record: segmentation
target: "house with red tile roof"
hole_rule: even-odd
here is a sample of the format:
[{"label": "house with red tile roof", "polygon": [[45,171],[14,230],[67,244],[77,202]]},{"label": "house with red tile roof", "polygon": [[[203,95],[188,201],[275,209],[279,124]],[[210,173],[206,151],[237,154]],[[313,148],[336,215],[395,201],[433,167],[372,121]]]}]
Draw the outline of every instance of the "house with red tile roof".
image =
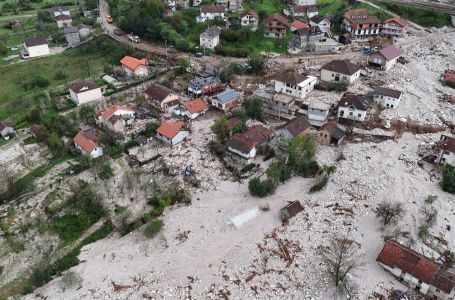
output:
[{"label": "house with red tile roof", "polygon": [[369,55],[367,62],[370,66],[383,69],[387,71],[393,67],[397,61],[401,54],[401,51],[398,49],[393,45],[390,45],[386,47],[381,49],[377,52]]},{"label": "house with red tile roof", "polygon": [[93,158],[96,158],[103,155],[103,150],[99,143],[99,141],[96,135],[90,130],[82,130],[84,131],[80,131],[74,138],[73,141],[75,145],[75,146],[82,154],[87,155],[88,155]]},{"label": "house with red tile roof", "polygon": [[366,38],[377,35],[381,32],[382,24],[378,17],[369,14],[367,9],[355,9],[347,11],[344,15],[344,19],[342,25],[343,28],[350,32],[353,38]]},{"label": "house with red tile roof", "polygon": [[179,109],[175,110],[176,113],[180,115],[185,116],[190,119],[195,119],[200,116],[204,114],[209,108],[208,104],[201,98],[197,98],[189,101],[181,102],[180,107]]},{"label": "house with red tile roof", "polygon": [[164,121],[161,125],[156,132],[156,138],[172,146],[181,142],[188,136],[190,135],[190,132],[184,128],[186,123],[182,121]]},{"label": "house with red tile roof", "polygon": [[305,22],[297,20],[295,20],[289,24],[290,29],[293,33],[296,30],[300,29],[304,29],[308,27],[308,24]]},{"label": "house with red tile roof", "polygon": [[286,31],[289,26],[289,23],[286,17],[278,13],[273,13],[273,14],[267,17],[263,20],[264,34],[265,37],[278,38],[284,38],[286,35]]},{"label": "house with red tile roof", "polygon": [[431,259],[393,240],[388,240],[379,254],[377,258],[379,265],[407,284],[412,288],[432,299],[441,299],[445,300],[452,299],[455,295],[455,274],[453,271],[444,269],[443,267]]},{"label": "house with red tile roof", "polygon": [[394,17],[387,20],[383,22],[383,27],[381,33],[382,34],[387,36],[402,37],[406,35],[408,27],[408,21],[403,18],[399,16],[394,16]]},{"label": "house with red tile roof", "polygon": [[132,124],[135,118],[135,111],[131,108],[127,106],[111,106],[105,111],[98,115],[98,123],[107,128],[111,130],[119,132],[123,132],[126,126]]},{"label": "house with red tile roof", "polygon": [[129,76],[147,76],[149,73],[148,64],[147,59],[137,59],[133,57],[128,56],[124,56],[120,61],[122,68],[126,73]]},{"label": "house with red tile roof", "polygon": [[255,126],[248,128],[245,132],[241,133],[234,134],[228,141],[226,146],[229,151],[234,154],[247,161],[248,162],[255,157],[259,148],[265,146],[272,140],[275,135],[273,131],[261,125],[255,125]]}]

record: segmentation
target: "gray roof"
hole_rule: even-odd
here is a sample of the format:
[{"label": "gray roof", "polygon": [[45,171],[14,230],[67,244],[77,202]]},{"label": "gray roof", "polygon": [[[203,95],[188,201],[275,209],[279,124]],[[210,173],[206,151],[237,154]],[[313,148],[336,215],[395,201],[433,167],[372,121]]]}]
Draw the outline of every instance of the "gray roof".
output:
[{"label": "gray roof", "polygon": [[48,44],[47,39],[44,37],[30,37],[25,39],[25,46],[27,47],[31,47],[41,45]]},{"label": "gray roof", "polygon": [[400,56],[401,54],[400,50],[395,47],[394,45],[390,45],[380,50],[379,51],[380,54],[389,61]]},{"label": "gray roof", "polygon": [[73,26],[69,27],[64,28],[64,34],[66,34],[79,33],[78,28]]},{"label": "gray roof", "polygon": [[217,36],[221,33],[221,29],[217,26],[213,26],[207,29],[201,34],[206,35],[213,36],[211,37]]},{"label": "gray roof", "polygon": [[253,92],[253,96],[263,99],[272,100],[274,96],[274,95],[263,90],[259,89],[258,89]]},{"label": "gray roof", "polygon": [[66,6],[55,6],[57,7],[53,7],[53,11],[55,12],[64,11],[69,11],[69,8]]},{"label": "gray roof", "polygon": [[210,77],[201,77],[193,79],[188,82],[188,86],[191,87],[196,88],[200,88],[206,85],[216,84],[219,83],[219,80],[212,76],[208,76]]},{"label": "gray roof", "polygon": [[240,93],[234,90],[230,89],[231,90],[227,90],[217,95],[216,96],[217,100],[223,104],[227,103],[240,97]]},{"label": "gray roof", "polygon": [[375,95],[379,95],[386,96],[398,99],[401,97],[402,92],[397,90],[387,88],[383,87],[376,87],[375,90],[367,93],[367,97],[372,97]]}]

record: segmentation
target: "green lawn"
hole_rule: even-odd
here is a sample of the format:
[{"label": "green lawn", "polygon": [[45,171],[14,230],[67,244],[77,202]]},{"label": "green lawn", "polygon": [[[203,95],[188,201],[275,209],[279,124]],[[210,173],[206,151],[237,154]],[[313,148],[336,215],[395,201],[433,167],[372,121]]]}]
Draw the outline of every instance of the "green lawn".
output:
[{"label": "green lawn", "polygon": [[221,44],[224,46],[236,48],[237,47],[250,49],[251,53],[258,54],[264,52],[285,53],[287,48],[288,43],[293,37],[293,36],[289,29],[285,38],[284,39],[266,38],[263,36],[261,32],[256,32],[258,33],[252,35],[252,37],[248,41],[239,43],[222,41]]},{"label": "green lawn", "polygon": [[281,14],[285,6],[284,1],[280,0],[258,0],[254,1],[250,0],[249,1],[245,1],[243,4],[244,9],[252,9],[259,13],[260,11],[264,11],[267,15],[269,15],[275,12],[280,12]]},{"label": "green lawn", "polygon": [[319,15],[328,15],[335,16],[335,15],[340,13],[346,6],[347,8],[347,1],[345,0],[318,0],[317,3],[318,8],[319,12]]}]

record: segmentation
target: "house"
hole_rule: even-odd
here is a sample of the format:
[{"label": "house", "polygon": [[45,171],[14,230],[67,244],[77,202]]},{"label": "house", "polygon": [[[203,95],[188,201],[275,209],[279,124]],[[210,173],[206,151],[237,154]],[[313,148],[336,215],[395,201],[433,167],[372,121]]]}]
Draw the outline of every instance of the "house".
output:
[{"label": "house", "polygon": [[341,46],[339,42],[338,42],[333,38],[328,37],[326,38],[322,38],[318,40],[314,41],[310,44],[310,50],[311,52],[320,53],[332,53],[336,52],[339,47]]},{"label": "house", "polygon": [[80,43],[80,39],[79,30],[78,31],[77,27],[69,26],[71,27],[65,27],[64,30],[64,35],[67,42],[69,46],[73,46],[79,43]]},{"label": "house", "polygon": [[258,14],[253,10],[249,9],[251,10],[247,10],[240,13],[240,23],[241,27],[248,27],[253,31],[257,31],[258,26],[259,18]]},{"label": "house", "polygon": [[265,37],[278,38],[284,38],[286,35],[286,30],[289,26],[288,20],[282,15],[278,13],[274,13],[263,20],[264,34]]},{"label": "house", "polygon": [[318,14],[317,6],[315,5],[297,5],[290,8],[292,17],[300,17],[311,18],[316,15]]},{"label": "house", "polygon": [[317,26],[321,32],[322,32],[328,36],[331,36],[331,18],[327,16],[314,15],[313,17],[310,17],[310,26]]},{"label": "house", "polygon": [[175,4],[177,9],[179,9],[184,10],[189,8],[189,2],[191,1],[187,0],[176,0],[176,3]]},{"label": "house", "polygon": [[185,116],[190,119],[192,120],[204,114],[209,108],[208,104],[201,98],[197,98],[189,101],[181,102],[180,105],[179,109],[175,111],[177,114]]},{"label": "house", "polygon": [[316,136],[316,140],[319,144],[326,145],[338,145],[341,143],[345,136],[345,132],[340,128],[334,122],[330,122],[325,124],[321,126],[317,132]]},{"label": "house", "polygon": [[127,106],[112,106],[98,116],[98,123],[111,130],[119,132],[123,132],[126,126],[130,125],[134,122],[135,116],[135,111],[131,108]]},{"label": "house", "polygon": [[82,130],[84,131],[80,131],[74,138],[73,141],[74,143],[76,148],[84,155],[88,155],[92,158],[96,158],[103,155],[103,150],[101,146],[99,145],[99,141],[96,135],[90,130]]},{"label": "house", "polygon": [[295,20],[289,24],[289,29],[290,27],[291,32],[293,32],[299,29],[304,29],[308,27],[308,24],[306,22],[298,21],[300,20]]},{"label": "house", "polygon": [[325,82],[336,83],[343,81],[347,81],[350,85],[357,80],[360,76],[360,66],[354,64],[347,60],[334,60],[324,65],[321,69],[321,80]]},{"label": "house", "polygon": [[[455,166],[455,138],[444,135],[442,135],[440,140],[441,148],[437,157],[436,162],[436,163],[443,164],[449,164]],[[1,124],[0,127],[1,129]]]},{"label": "house", "polygon": [[287,220],[296,215],[300,212],[304,210],[303,206],[301,205],[300,201],[296,200],[297,201],[288,201],[288,204],[279,211],[280,219],[284,221],[285,220]]},{"label": "house", "polygon": [[363,122],[366,118],[368,109],[370,108],[372,101],[368,98],[366,96],[354,94],[344,93],[338,104],[338,118],[346,119],[350,120]]},{"label": "house", "polygon": [[83,80],[78,82],[74,83],[69,86],[70,96],[73,101],[79,106],[83,104],[97,100],[103,98],[101,88],[97,86],[95,82],[88,80]]},{"label": "house", "polygon": [[55,17],[57,23],[57,27],[59,28],[63,28],[68,27],[72,25],[72,20],[71,16],[63,14],[62,14]]},{"label": "house", "polygon": [[164,112],[172,112],[174,108],[178,106],[180,97],[174,92],[168,88],[159,84],[155,83],[151,83],[149,87],[145,91],[145,98],[155,107]]},{"label": "house", "polygon": [[299,6],[303,5],[310,6],[316,6],[316,0],[294,0],[294,5],[299,5]]},{"label": "house", "polygon": [[277,92],[286,94],[303,99],[307,94],[313,90],[317,82],[317,78],[313,76],[309,76],[295,72],[288,72],[278,76],[272,81],[274,84],[274,90]]},{"label": "house", "polygon": [[77,27],[79,31],[80,38],[84,38],[90,35],[93,31],[92,27],[88,25],[82,24],[83,23],[79,24],[78,23]]},{"label": "house", "polygon": [[204,59],[205,74],[218,78],[221,72],[222,68],[222,60],[216,57],[208,57],[205,61]]},{"label": "house", "polygon": [[374,15],[370,16],[367,9],[357,9],[348,11],[344,15],[344,19],[342,25],[344,29],[351,33],[352,38],[356,39],[357,38],[368,38],[368,37],[377,35],[381,32],[382,25],[381,21]]},{"label": "house", "polygon": [[122,70],[126,72],[127,76],[138,77],[148,76],[149,74],[148,62],[147,59],[137,59],[133,57],[129,56],[124,56],[120,61],[121,67],[122,65]]},{"label": "house", "polygon": [[383,22],[383,24],[381,34],[391,37],[402,37],[406,35],[408,27],[408,21],[404,19],[399,16],[394,16],[394,17],[387,20]]},{"label": "house", "polygon": [[54,17],[60,16],[61,15],[65,15],[70,16],[70,11],[69,7],[65,6],[55,6],[57,7],[53,7],[53,13]]},{"label": "house", "polygon": [[327,120],[330,110],[331,106],[328,104],[317,101],[312,101],[308,106],[308,119],[311,121],[325,122]]},{"label": "house", "polygon": [[220,27],[216,26],[212,26],[204,31],[204,32],[200,34],[200,45],[201,47],[213,49],[219,44],[220,40],[220,35],[221,31]]},{"label": "house", "polygon": [[217,19],[221,20],[225,18],[225,11],[223,7],[222,6],[204,5],[200,7],[200,14],[197,18],[197,22],[200,23],[204,22],[208,20],[213,20]]},{"label": "house", "polygon": [[5,122],[0,122],[0,134],[4,140],[9,140],[10,136],[12,136],[14,133],[14,129],[12,126]]},{"label": "house", "polygon": [[379,265],[387,271],[391,273],[399,280],[409,285],[412,289],[417,290],[422,294],[427,296],[428,299],[440,299],[444,300],[453,299],[455,295],[455,273],[451,270],[447,270],[431,259],[393,240],[387,240],[383,248],[376,259]]},{"label": "house", "polygon": [[228,150],[232,153],[235,154],[248,161],[256,156],[257,150],[262,147],[264,147],[271,141],[274,136],[274,132],[272,130],[268,129],[261,125],[255,125],[255,126],[248,128],[245,132],[241,133],[234,134],[228,141],[226,145]]},{"label": "house", "polygon": [[171,145],[175,145],[183,141],[186,137],[190,135],[190,132],[184,129],[185,122],[181,121],[164,121],[161,125],[156,131],[156,137],[166,143]]},{"label": "house", "polygon": [[241,0],[215,0],[215,5],[223,7],[225,11],[230,12],[234,12],[241,9],[243,4],[243,1]]},{"label": "house", "polygon": [[398,50],[394,45],[390,45],[374,53],[369,55],[368,58],[367,62],[370,66],[380,68],[385,70],[386,71],[393,67],[397,61],[401,54],[400,50]]},{"label": "house", "polygon": [[193,79],[188,82],[188,93],[189,93],[196,96],[207,95],[217,92],[223,87],[219,80],[216,78],[212,76],[208,76],[206,77],[200,77]]},{"label": "house", "polygon": [[22,59],[23,58],[33,58],[48,55],[50,55],[50,51],[48,45],[47,39],[43,37],[29,37],[31,38],[26,38],[24,42],[24,48],[21,52]]},{"label": "house", "polygon": [[306,116],[302,115],[288,122],[283,126],[279,127],[277,131],[278,139],[279,142],[285,142],[285,141],[296,137],[301,135],[308,134],[310,131],[311,125]]},{"label": "house", "polygon": [[279,113],[290,113],[291,109],[295,104],[295,97],[285,94],[280,93],[276,94],[267,93],[267,92],[261,89],[254,90],[253,96],[258,98],[262,100],[264,106],[268,108]]},{"label": "house", "polygon": [[211,104],[212,106],[220,109],[226,112],[227,111],[233,108],[239,104],[240,102],[240,93],[236,91],[231,89],[227,89],[227,90],[218,94],[214,97],[211,100]]},{"label": "house", "polygon": [[396,90],[383,87],[378,87],[374,90],[370,92],[366,96],[371,98],[377,103],[383,107],[390,108],[397,108],[400,102],[402,96],[402,92]]},{"label": "house", "polygon": [[293,32],[294,36],[292,43],[294,45],[300,48],[313,47],[314,43],[324,38],[325,34],[321,32],[318,26],[311,26],[305,28],[299,29]]}]

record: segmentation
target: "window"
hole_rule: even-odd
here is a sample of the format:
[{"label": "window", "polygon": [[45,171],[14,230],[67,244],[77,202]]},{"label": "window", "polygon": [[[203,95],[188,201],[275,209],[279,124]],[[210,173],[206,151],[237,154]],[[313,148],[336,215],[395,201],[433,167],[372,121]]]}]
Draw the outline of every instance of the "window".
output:
[{"label": "window", "polygon": [[342,109],[339,114],[341,118],[344,114],[344,112]]},{"label": "window", "polygon": [[358,113],[358,117],[360,118],[361,117],[361,113]]}]

